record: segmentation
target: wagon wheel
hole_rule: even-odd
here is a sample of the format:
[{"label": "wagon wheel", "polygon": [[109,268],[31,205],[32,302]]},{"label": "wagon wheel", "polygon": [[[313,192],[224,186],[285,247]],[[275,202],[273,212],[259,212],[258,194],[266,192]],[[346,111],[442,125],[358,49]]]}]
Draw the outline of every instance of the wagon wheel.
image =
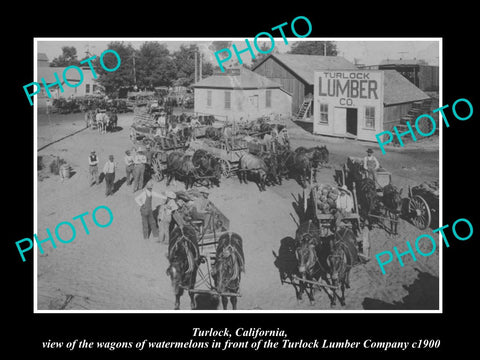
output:
[{"label": "wagon wheel", "polygon": [[220,158],[219,161],[221,169],[221,172],[224,177],[229,177],[231,174],[231,166],[229,162],[227,160],[223,159]]},{"label": "wagon wheel", "polygon": [[429,227],[431,222],[431,213],[428,204],[425,199],[418,195],[415,195],[410,199],[409,204],[409,212],[412,221],[415,226],[421,230],[423,230]]},{"label": "wagon wheel", "polygon": [[159,154],[157,154],[157,155],[153,157],[152,162],[153,171],[154,171],[152,175],[153,175],[154,179],[158,182],[162,181],[164,179],[165,175],[164,173],[162,164]]}]

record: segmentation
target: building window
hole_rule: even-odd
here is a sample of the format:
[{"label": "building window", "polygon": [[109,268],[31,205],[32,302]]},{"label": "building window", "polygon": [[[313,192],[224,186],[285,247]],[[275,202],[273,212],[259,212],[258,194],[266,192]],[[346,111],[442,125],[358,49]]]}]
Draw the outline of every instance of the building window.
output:
[{"label": "building window", "polygon": [[210,107],[212,106],[212,92],[211,90],[207,90],[207,106]]},{"label": "building window", "polygon": [[271,108],[271,90],[266,90],[266,108]]},{"label": "building window", "polygon": [[375,107],[370,106],[366,106],[365,109],[365,127],[370,129],[374,129],[375,127]]},{"label": "building window", "polygon": [[328,104],[320,103],[320,120],[319,122],[323,124],[328,124]]},{"label": "building window", "polygon": [[86,84],[85,89],[85,91],[87,94],[90,93],[90,84]]},{"label": "building window", "polygon": [[94,93],[96,93],[97,89],[97,85],[95,84],[93,84],[92,91]]},{"label": "building window", "polygon": [[258,99],[259,97],[258,95],[254,95],[249,97],[249,102],[252,108],[258,110],[259,108],[259,103]]},{"label": "building window", "polygon": [[231,92],[229,91],[225,91],[225,109],[231,109]]}]

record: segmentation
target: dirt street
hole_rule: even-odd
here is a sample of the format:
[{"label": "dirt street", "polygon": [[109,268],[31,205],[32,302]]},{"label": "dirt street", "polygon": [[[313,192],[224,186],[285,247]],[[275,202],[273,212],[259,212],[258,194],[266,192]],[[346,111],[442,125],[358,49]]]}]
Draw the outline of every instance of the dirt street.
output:
[{"label": "dirt street", "polygon": [[[91,129],[80,131],[84,126],[83,114],[39,116],[37,149],[78,130],[75,135],[69,136],[39,151],[38,156],[56,155],[70,164],[74,172],[71,178],[62,182],[61,177],[51,174],[37,183],[38,233],[39,239],[46,238],[46,227],[53,231],[58,223],[88,211],[90,215],[84,217],[91,234],[85,234],[79,221],[75,221],[78,236],[69,244],[57,243],[56,249],[45,243],[45,254],[38,253],[38,310],[172,310],[174,302],[170,281],[165,272],[167,268],[166,246],[143,238],[139,210],[130,187],[121,180],[125,176],[124,151],[133,147],[129,137],[129,128],[133,119],[133,113],[119,115],[119,131],[102,135]],[[237,177],[222,180],[220,187],[210,189],[210,199],[230,220],[230,229],[243,237],[246,271],[242,278],[238,308],[244,310],[331,310],[330,303],[324,292],[316,292],[316,305],[310,305],[307,299],[298,303],[291,285],[281,285],[278,272],[273,263],[272,249],[277,252],[281,238],[294,235],[298,218],[293,206],[302,189],[295,180],[284,181],[283,185],[271,187],[260,193],[254,183],[240,184]],[[438,308],[438,292],[439,260],[438,251],[428,257],[418,256],[416,262],[406,256],[404,268],[396,262],[386,266],[387,274],[383,276],[375,259],[365,264],[354,267],[351,274],[351,288],[346,291],[346,307],[336,305],[335,310],[387,309],[395,305],[399,308]],[[291,142],[294,147],[301,146],[327,145],[332,167],[321,171],[317,181],[333,183],[334,170],[346,162],[347,156],[364,156],[368,147],[372,147],[382,166],[392,172],[394,185],[404,188],[402,196],[406,196],[407,185],[416,185],[424,181],[438,180],[439,167],[438,138],[427,139],[402,149],[393,149],[383,156],[375,144],[325,137],[316,137],[290,123]],[[119,187],[113,196],[105,197],[105,182],[90,188],[87,157],[92,149],[96,150],[100,160],[100,171],[111,153],[120,166],[115,179]],[[372,256],[380,251],[391,250],[395,246],[406,250],[405,240],[413,241],[420,235],[431,231],[421,231],[402,220],[398,226],[399,236],[390,236],[380,229],[372,230],[370,239]],[[105,229],[95,226],[91,217],[92,210],[101,205],[107,205],[114,214],[113,224]],[[181,298],[181,310],[188,310],[190,305],[188,295]],[[155,184],[154,191],[161,192],[166,190],[165,181]],[[184,190],[183,183],[177,182],[176,186],[169,186],[173,190]],[[99,213],[99,222],[107,222]]]}]

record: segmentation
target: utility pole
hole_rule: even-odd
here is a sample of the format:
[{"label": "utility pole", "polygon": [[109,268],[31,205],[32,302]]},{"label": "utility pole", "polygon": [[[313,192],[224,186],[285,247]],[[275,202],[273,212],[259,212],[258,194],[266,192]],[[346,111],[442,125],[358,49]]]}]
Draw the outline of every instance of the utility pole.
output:
[{"label": "utility pole", "polygon": [[194,83],[196,83],[198,78],[197,69],[197,53],[195,50],[194,54],[194,58],[195,70],[194,79]]},{"label": "utility pole", "polygon": [[133,52],[133,72],[134,84],[136,88],[136,77],[135,62],[135,52]]},{"label": "utility pole", "polygon": [[199,81],[203,80],[202,79],[202,55],[203,54],[199,53],[199,63],[200,61],[199,68]]}]

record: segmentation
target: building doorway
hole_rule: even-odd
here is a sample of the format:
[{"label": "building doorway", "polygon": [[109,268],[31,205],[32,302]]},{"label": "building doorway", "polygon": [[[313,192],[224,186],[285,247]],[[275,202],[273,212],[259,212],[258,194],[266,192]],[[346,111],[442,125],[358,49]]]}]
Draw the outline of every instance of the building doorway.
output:
[{"label": "building doorway", "polygon": [[346,111],[346,132],[353,135],[357,136],[358,132],[358,112],[356,108],[347,108]]}]

